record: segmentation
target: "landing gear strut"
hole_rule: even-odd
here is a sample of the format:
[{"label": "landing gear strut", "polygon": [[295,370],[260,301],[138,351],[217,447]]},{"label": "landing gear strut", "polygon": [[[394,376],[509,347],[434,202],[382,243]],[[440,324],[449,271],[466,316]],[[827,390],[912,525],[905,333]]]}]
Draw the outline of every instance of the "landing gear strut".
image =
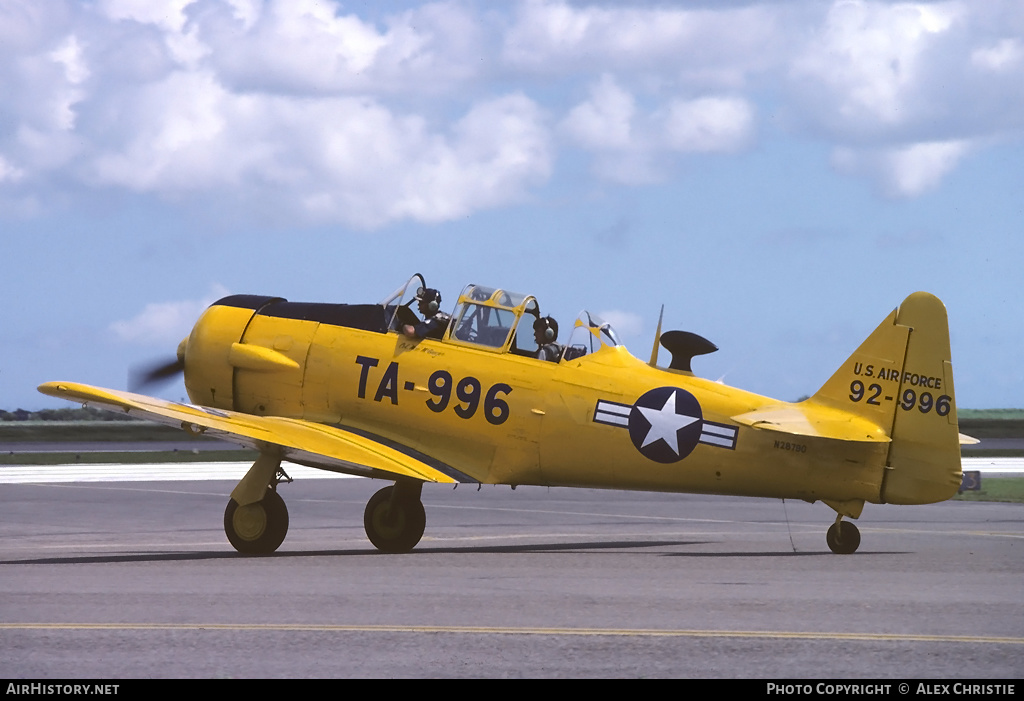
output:
[{"label": "landing gear strut", "polygon": [[380,490],[371,497],[364,512],[364,527],[369,540],[378,550],[388,553],[402,553],[410,551],[419,541],[425,529],[425,513],[420,497],[423,482],[402,480],[393,485]]},{"label": "landing gear strut", "polygon": [[828,530],[826,536],[826,541],[831,551],[837,554],[851,554],[855,552],[859,546],[861,538],[858,528],[852,523],[842,521],[842,514],[839,514],[835,522]]}]

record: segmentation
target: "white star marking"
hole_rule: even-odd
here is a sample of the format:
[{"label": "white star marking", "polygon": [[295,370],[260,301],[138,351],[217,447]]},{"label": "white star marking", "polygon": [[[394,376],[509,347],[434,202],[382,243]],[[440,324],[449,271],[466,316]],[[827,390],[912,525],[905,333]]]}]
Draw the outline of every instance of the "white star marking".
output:
[{"label": "white star marking", "polygon": [[669,447],[679,456],[679,450],[677,436],[677,431],[697,421],[695,417],[677,414],[675,409],[676,397],[676,392],[672,392],[660,410],[642,407],[637,407],[651,427],[648,432],[641,447],[642,448],[661,439],[665,440]]}]

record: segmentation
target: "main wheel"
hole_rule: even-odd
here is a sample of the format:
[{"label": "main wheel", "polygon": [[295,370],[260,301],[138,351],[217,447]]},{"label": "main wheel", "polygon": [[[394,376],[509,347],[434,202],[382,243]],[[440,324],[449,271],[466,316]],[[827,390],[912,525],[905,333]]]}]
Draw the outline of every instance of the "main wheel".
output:
[{"label": "main wheel", "polygon": [[390,553],[402,553],[410,551],[419,541],[425,529],[425,511],[421,501],[416,498],[411,498],[392,500],[394,487],[390,486],[380,490],[371,497],[364,512],[364,527],[370,541],[380,551]]},{"label": "main wheel", "polygon": [[239,552],[252,555],[270,554],[280,546],[287,533],[289,520],[286,504],[276,491],[268,488],[262,501],[240,507],[234,499],[230,500],[225,510],[224,521],[225,532],[230,543]]},{"label": "main wheel", "polygon": [[859,531],[854,524],[845,521],[841,521],[832,525],[828,530],[826,535],[826,539],[828,546],[833,553],[840,554],[851,554],[855,552],[859,546],[861,538]]}]

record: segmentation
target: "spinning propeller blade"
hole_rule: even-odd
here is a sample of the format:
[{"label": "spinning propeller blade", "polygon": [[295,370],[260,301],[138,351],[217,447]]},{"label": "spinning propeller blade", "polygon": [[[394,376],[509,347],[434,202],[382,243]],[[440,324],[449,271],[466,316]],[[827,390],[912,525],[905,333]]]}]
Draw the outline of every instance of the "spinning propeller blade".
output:
[{"label": "spinning propeller blade", "polygon": [[162,362],[156,365],[152,365],[132,368],[129,373],[128,388],[130,392],[138,392],[148,387],[172,378],[184,372],[184,364],[183,359],[177,358],[170,362]]}]

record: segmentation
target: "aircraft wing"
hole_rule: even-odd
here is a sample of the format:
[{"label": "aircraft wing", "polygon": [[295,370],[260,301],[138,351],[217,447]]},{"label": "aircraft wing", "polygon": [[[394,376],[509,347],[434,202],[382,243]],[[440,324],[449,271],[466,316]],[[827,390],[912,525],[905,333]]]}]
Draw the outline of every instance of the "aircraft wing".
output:
[{"label": "aircraft wing", "polygon": [[809,406],[806,402],[799,405],[782,405],[764,408],[731,417],[735,422],[758,429],[774,431],[787,434],[857,442],[891,442],[885,431],[872,422],[859,416],[821,405]]},{"label": "aircraft wing", "polygon": [[332,471],[393,479],[398,476],[439,483],[476,482],[473,478],[410,448],[363,432],[296,419],[254,415],[162,400],[142,395],[67,382],[47,382],[37,388],[42,394],[119,412],[267,452],[278,454],[285,460]]}]

